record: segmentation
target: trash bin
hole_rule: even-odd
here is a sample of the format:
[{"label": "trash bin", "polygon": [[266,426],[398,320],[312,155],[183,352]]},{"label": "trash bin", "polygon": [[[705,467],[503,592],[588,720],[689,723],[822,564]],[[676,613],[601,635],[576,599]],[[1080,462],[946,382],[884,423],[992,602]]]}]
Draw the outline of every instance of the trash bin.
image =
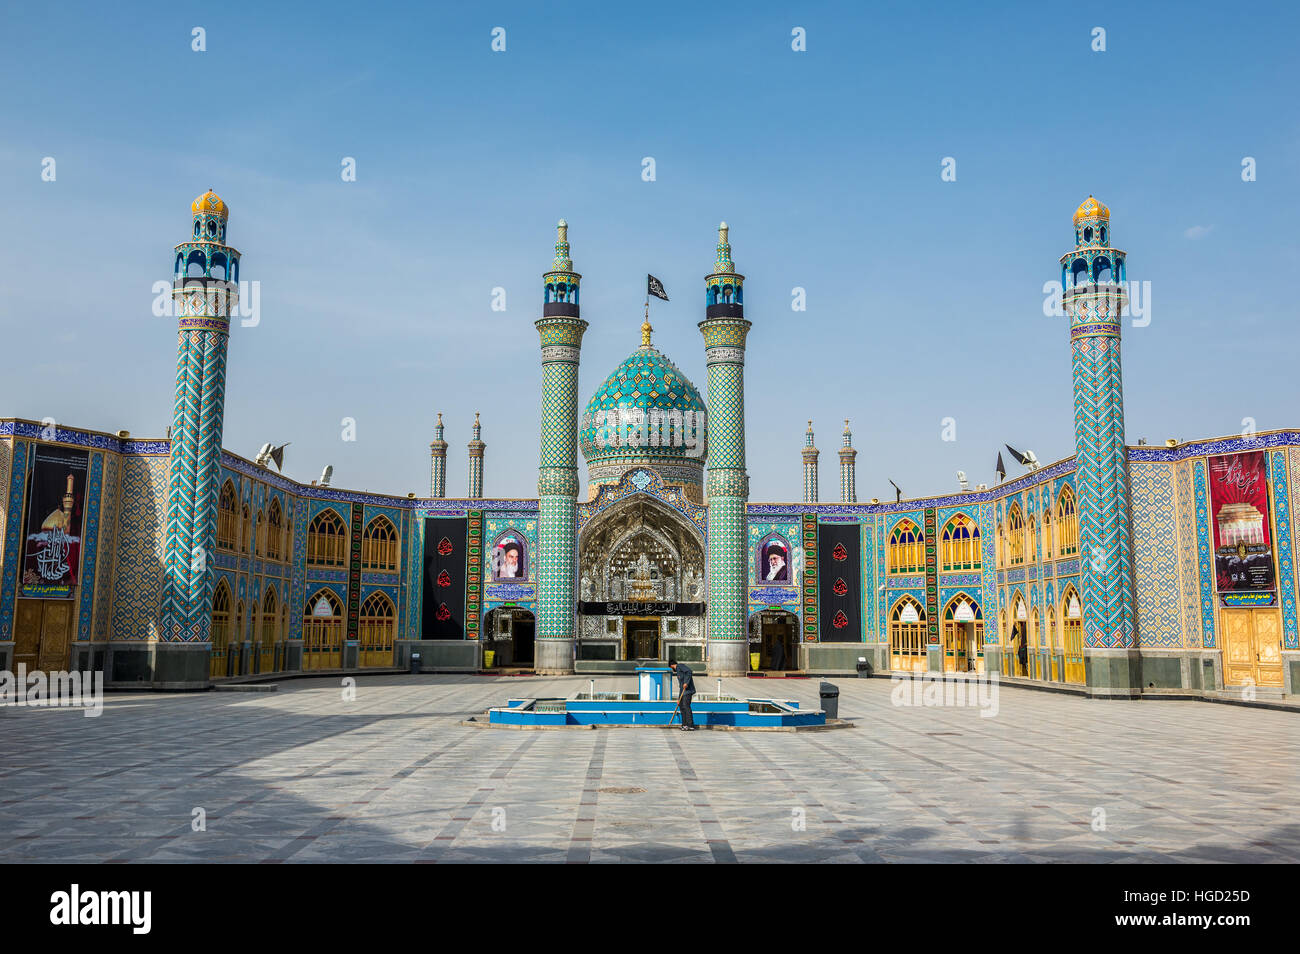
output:
[{"label": "trash bin", "polygon": [[856,664],[857,674],[858,678],[867,678],[871,676],[872,672],[872,667],[865,657],[859,657]]},{"label": "trash bin", "polygon": [[827,682],[820,682],[820,702],[827,719],[838,719],[838,702],[839,690],[835,685]]},{"label": "trash bin", "polygon": [[483,654],[484,658],[484,668],[487,669],[493,668],[495,656],[495,651],[491,650],[485,650]]},{"label": "trash bin", "polygon": [[410,656],[410,673],[414,674],[420,672],[421,664],[421,654],[418,652],[412,652]]}]

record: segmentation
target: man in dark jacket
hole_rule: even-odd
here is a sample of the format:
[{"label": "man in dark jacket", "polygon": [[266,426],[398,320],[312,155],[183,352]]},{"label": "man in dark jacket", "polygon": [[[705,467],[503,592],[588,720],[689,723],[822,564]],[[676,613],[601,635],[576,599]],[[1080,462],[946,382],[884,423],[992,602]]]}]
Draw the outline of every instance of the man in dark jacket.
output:
[{"label": "man in dark jacket", "polygon": [[695,690],[692,670],[683,664],[674,661],[669,663],[669,667],[678,678],[680,686],[680,695],[679,700],[682,718],[681,730],[685,731],[698,729],[694,724],[691,703]]}]

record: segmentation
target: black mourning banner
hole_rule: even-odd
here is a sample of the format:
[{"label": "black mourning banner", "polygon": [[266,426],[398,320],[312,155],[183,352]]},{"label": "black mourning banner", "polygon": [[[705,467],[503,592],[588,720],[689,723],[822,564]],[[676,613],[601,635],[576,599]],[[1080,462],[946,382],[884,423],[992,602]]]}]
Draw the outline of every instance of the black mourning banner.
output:
[{"label": "black mourning banner", "polygon": [[465,609],[467,518],[425,518],[423,600],[421,637],[425,639],[463,639],[465,634],[464,623]]},{"label": "black mourning banner", "polygon": [[860,614],[861,601],[860,580],[860,532],[857,524],[822,524],[818,529],[818,570],[820,605],[820,626],[819,637],[822,642],[860,642],[864,638]]},{"label": "black mourning banner", "polygon": [[664,287],[661,281],[652,275],[647,274],[647,292],[648,296],[653,296],[665,301],[669,300],[668,296]]}]

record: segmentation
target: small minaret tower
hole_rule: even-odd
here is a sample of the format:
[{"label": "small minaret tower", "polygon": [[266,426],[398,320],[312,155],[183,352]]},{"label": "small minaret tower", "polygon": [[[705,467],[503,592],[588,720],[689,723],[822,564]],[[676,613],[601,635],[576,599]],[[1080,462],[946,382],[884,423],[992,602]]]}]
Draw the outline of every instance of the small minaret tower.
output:
[{"label": "small minaret tower", "polygon": [[708,374],[708,401],[707,500],[709,511],[707,573],[709,597],[707,607],[708,670],[711,675],[738,675],[748,671],[747,599],[748,549],[746,509],[749,489],[745,452],[744,379],[745,344],[751,324],[743,315],[743,276],[738,274],[732,261],[727,223],[719,224],[714,272],[706,277],[706,318],[698,324],[704,339]]},{"label": "small minaret tower", "polygon": [[842,446],[839,453],[840,493],[841,502],[852,503],[856,502],[855,460],[857,453],[852,444],[852,436],[849,425],[849,420],[845,418],[845,424],[842,439]]},{"label": "small minaret tower", "polygon": [[814,443],[814,434],[811,420],[809,420],[805,438],[805,445],[802,451],[803,467],[803,502],[807,504],[817,503],[819,499],[819,475],[818,468],[819,452]]},{"label": "small minaret tower", "polygon": [[[164,593],[162,603],[164,643],[206,643],[210,637],[214,567],[210,556],[215,543],[229,324],[237,309],[239,252],[226,244],[228,205],[211,189],[192,202],[192,235],[175,247],[173,297],[179,328],[173,423],[171,428]],[[154,662],[154,680],[172,685],[207,682],[206,669],[200,679],[187,663],[192,654],[179,653],[171,660],[160,643]]]},{"label": "small minaret tower", "polygon": [[1074,212],[1075,248],[1061,257],[1064,310],[1069,317],[1077,456],[1075,491],[1078,503],[1083,600],[1082,617],[1087,684],[1102,694],[1130,696],[1141,692],[1140,662],[1134,643],[1131,553],[1121,363],[1121,312],[1127,304],[1125,252],[1111,246],[1109,210],[1091,195]]},{"label": "small minaret tower", "polygon": [[483,468],[485,444],[481,439],[481,427],[479,417],[479,412],[476,412],[472,432],[472,439],[468,444],[469,466],[469,481],[468,496],[473,499],[481,498],[483,493]]},{"label": "small minaret tower", "polygon": [[572,673],[576,609],[575,602],[577,463],[577,390],[580,350],[587,323],[580,318],[579,301],[580,275],[573,271],[565,220],[559,220],[555,256],[550,270],[543,275],[545,288],[543,316],[534,322],[540,337],[543,382],[540,438],[538,538],[538,614],[535,645],[535,670],[541,674]]},{"label": "small minaret tower", "polygon": [[430,495],[434,498],[444,498],[446,487],[446,458],[448,445],[444,438],[444,428],[441,412],[438,412],[435,427],[435,439],[430,443],[431,461],[431,486]]}]

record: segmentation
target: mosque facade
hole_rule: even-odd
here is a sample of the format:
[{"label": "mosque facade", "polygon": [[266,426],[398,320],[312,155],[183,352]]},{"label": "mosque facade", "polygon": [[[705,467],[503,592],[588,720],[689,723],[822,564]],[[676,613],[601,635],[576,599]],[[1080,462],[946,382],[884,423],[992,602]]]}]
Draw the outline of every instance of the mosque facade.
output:
[{"label": "mosque facade", "polygon": [[[222,448],[227,345],[238,303],[240,255],[227,241],[228,208],[210,191],[192,203],[192,233],[175,248],[172,298],[178,326],[173,422],[168,439],[148,439],[12,418],[0,423],[0,669],[102,669],[110,686],[191,689],[263,674],[398,669],[477,671],[490,664],[553,673],[630,671],[640,659],[682,660],[710,673],[992,672],[1047,687],[1076,687],[1094,696],[1292,694],[1300,687],[1293,490],[1300,481],[1300,431],[1284,430],[1150,446],[1125,443],[1120,343],[1127,298],[1126,253],[1113,245],[1109,209],[1090,196],[1073,214],[1073,243],[1059,261],[1073,378],[1075,455],[986,487],[911,500],[857,501],[852,433],[846,420],[838,451],[838,501],[820,500],[819,452],[811,421],[802,446],[803,500],[785,503],[749,500],[743,371],[750,324],[725,222],[721,227],[699,326],[708,374],[701,390],[654,343],[648,313],[637,348],[580,405],[581,285],[562,220],[537,319],[542,377],[537,497],[484,498],[485,440],[475,417],[466,497],[447,497],[445,425],[434,425],[428,497],[366,493],[295,481]],[[587,493],[580,495],[579,451],[587,471]]]}]

